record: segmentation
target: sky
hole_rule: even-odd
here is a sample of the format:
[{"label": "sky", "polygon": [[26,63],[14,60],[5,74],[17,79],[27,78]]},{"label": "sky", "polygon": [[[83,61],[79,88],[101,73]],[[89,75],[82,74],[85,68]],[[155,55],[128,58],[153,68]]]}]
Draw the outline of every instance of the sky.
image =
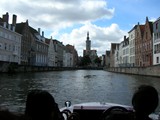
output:
[{"label": "sky", "polygon": [[36,29],[41,28],[41,31],[44,31],[44,36],[47,38],[51,38],[56,39],[61,42],[65,45],[69,44],[74,46],[77,51],[79,56],[83,56],[83,52],[86,48],[86,40],[88,30],[91,42],[91,50],[97,50],[98,57],[105,54],[106,50],[110,50],[111,43],[119,43],[123,40],[124,36],[128,36],[128,32],[139,22],[140,24],[144,24],[147,16],[150,21],[154,21],[160,17],[160,0],[1,0],[0,5],[0,16],[8,12],[10,17],[9,18],[11,24],[13,14],[17,15],[17,23],[25,22],[28,20],[30,26]]}]

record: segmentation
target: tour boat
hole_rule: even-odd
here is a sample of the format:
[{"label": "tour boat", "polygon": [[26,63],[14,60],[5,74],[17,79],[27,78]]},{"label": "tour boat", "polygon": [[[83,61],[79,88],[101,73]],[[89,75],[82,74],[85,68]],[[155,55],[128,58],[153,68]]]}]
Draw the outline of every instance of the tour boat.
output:
[{"label": "tour boat", "polygon": [[[117,104],[113,103],[97,102],[90,102],[86,103],[74,104],[72,105],[70,101],[66,101],[65,103],[65,107],[61,108],[60,110],[62,113],[65,119],[66,120],[105,120],[105,118],[110,112],[110,111],[114,109],[114,110],[127,112],[129,113],[133,113],[134,115],[134,110],[132,106]],[[151,114],[150,117],[154,120],[158,120],[158,115],[154,114]]]}]

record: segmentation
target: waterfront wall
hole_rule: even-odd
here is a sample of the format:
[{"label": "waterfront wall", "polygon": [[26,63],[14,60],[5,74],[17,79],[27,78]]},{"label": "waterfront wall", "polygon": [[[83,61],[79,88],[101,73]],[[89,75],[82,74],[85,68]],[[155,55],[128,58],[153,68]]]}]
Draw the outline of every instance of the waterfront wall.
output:
[{"label": "waterfront wall", "polygon": [[151,76],[156,77],[160,77],[160,66],[151,66],[149,67],[118,67],[104,68],[106,70],[110,72],[114,72],[126,74],[131,74],[140,75]]},{"label": "waterfront wall", "polygon": [[66,68],[59,67],[55,67],[43,66],[29,66],[19,65],[14,63],[4,62],[0,62],[0,73],[11,73],[26,72],[34,72],[49,71],[53,71],[62,70],[66,70],[67,69],[72,70],[73,68],[64,67]]},{"label": "waterfront wall", "polygon": [[29,66],[19,65],[15,63],[4,62],[0,62],[0,73],[11,73],[26,72],[36,72],[47,71],[51,71],[66,70],[82,70],[80,69],[87,70],[103,70],[103,67],[57,67],[41,66]]}]

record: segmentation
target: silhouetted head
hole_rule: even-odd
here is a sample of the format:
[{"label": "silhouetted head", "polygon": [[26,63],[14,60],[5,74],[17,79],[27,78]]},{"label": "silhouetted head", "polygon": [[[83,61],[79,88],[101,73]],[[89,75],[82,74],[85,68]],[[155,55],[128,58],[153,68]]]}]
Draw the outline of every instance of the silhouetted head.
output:
[{"label": "silhouetted head", "polygon": [[54,99],[52,95],[48,92],[43,90],[33,90],[28,94],[26,104],[25,115],[33,120],[49,120],[53,119],[53,115],[55,118],[55,112],[57,109],[57,104],[56,104]]},{"label": "silhouetted head", "polygon": [[132,100],[132,104],[135,110],[136,114],[141,116],[144,115],[142,116],[147,116],[153,112],[154,112],[156,108],[158,105],[158,101],[159,101],[158,97],[158,93],[156,89],[154,87],[147,85],[141,85],[138,89],[134,94]]}]

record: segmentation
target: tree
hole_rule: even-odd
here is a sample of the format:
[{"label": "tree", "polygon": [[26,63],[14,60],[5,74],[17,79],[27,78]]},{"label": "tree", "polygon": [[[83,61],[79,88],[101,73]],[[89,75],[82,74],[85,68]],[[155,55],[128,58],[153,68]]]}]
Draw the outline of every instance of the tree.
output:
[{"label": "tree", "polygon": [[89,56],[87,55],[83,57],[82,60],[82,66],[88,66],[91,62],[91,60]]},{"label": "tree", "polygon": [[102,60],[98,57],[96,57],[94,61],[99,67],[100,65]]}]

